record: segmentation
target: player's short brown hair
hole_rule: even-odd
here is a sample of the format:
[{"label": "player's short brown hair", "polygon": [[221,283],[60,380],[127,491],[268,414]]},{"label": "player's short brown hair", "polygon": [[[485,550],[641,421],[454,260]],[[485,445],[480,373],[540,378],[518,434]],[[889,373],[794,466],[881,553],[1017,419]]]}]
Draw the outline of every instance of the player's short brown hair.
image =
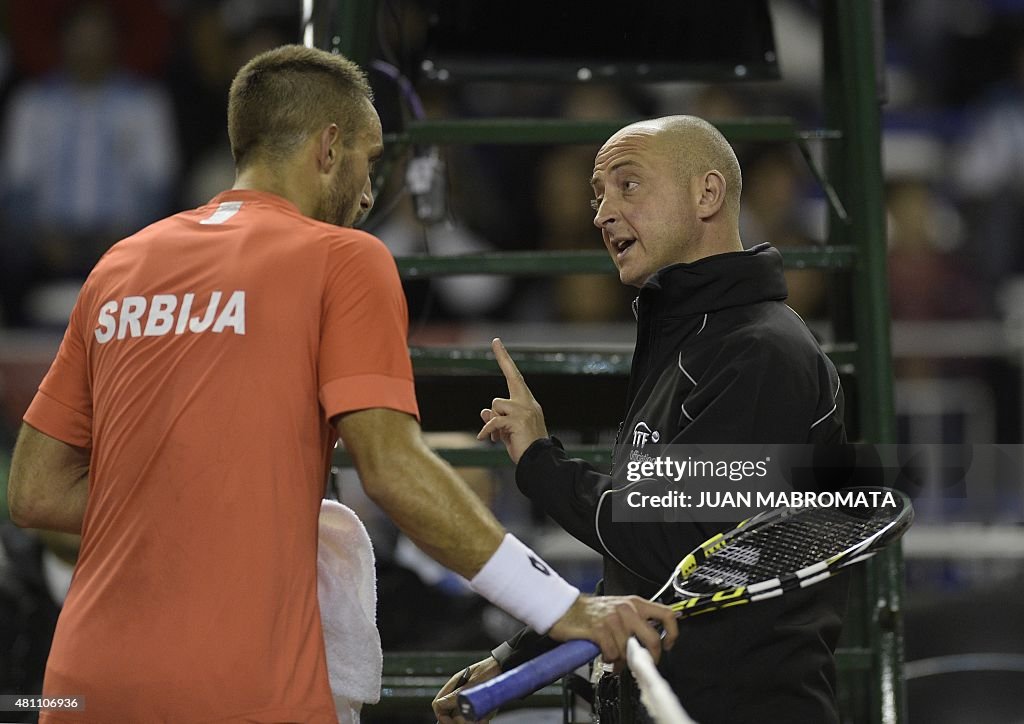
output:
[{"label": "player's short brown hair", "polygon": [[350,142],[365,119],[363,99],[372,100],[372,93],[365,74],[355,63],[342,56],[298,45],[285,45],[257,55],[241,68],[231,84],[228,106],[228,134],[236,168],[240,169],[256,158],[277,162],[292,153],[313,134],[332,123],[337,123],[346,142]]}]

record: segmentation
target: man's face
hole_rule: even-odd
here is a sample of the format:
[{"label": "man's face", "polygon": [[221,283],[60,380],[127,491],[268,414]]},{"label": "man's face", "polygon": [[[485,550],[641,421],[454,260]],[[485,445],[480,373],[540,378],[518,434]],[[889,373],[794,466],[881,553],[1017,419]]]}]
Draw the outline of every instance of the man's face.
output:
[{"label": "man's face", "polygon": [[340,145],[340,156],[334,173],[327,183],[316,218],[341,227],[352,227],[371,210],[373,201],[371,176],[375,162],[379,159],[383,151],[381,122],[370,101],[365,100],[366,110],[364,123],[357,127],[355,138],[347,145]]},{"label": "man's face", "polygon": [[652,275],[663,267],[688,260],[700,237],[701,229],[695,211],[694,187],[682,179],[663,140],[654,129],[639,127],[617,134],[608,140],[596,156],[592,183],[595,199],[592,203],[595,210],[594,224],[601,230],[605,246],[617,266],[622,283],[639,287]]}]

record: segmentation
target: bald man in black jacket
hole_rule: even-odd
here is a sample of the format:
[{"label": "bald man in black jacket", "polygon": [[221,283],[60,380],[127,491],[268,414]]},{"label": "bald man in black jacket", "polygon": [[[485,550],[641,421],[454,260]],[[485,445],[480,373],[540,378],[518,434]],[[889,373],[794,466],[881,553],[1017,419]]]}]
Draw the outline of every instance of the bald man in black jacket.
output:
[{"label": "bald man in black jacket", "polygon": [[[596,224],[625,284],[636,286],[637,339],[630,376],[626,415],[618,435],[611,476],[567,456],[558,440],[548,436],[542,412],[503,346],[496,340],[493,348],[509,384],[509,399],[496,399],[481,415],[485,423],[480,436],[503,441],[516,467],[516,479],[520,490],[571,534],[604,556],[604,592],[654,595],[684,553],[737,522],[635,523],[612,521],[613,500],[626,486],[627,459],[668,444],[765,444],[834,446],[844,444],[843,395],[837,372],[801,319],[785,303],[787,293],[780,254],[767,243],[745,250],[739,236],[740,167],[731,146],[712,125],[696,117],[678,116],[631,124],[613,135],[597,154],[592,181]],[[702,724],[838,724],[834,655],[846,601],[846,580],[840,577],[813,589],[717,615],[682,621],[678,647],[664,656],[659,667],[689,713]],[[536,655],[553,644],[526,630],[470,670],[470,686]],[[434,704],[453,695],[455,680],[442,691]],[[619,682],[604,680],[599,691],[614,689]],[[625,677],[623,693],[632,698],[631,682]]]}]

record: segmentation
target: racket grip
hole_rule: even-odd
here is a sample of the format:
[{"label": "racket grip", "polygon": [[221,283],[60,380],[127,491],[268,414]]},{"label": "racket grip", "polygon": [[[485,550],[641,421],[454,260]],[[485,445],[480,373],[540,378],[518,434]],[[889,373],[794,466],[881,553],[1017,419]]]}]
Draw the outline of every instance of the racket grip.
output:
[{"label": "racket grip", "polygon": [[575,670],[600,654],[599,646],[588,640],[571,640],[488,681],[465,690],[457,698],[459,707],[464,717],[473,721],[486,717],[489,713],[510,701],[526,696]]}]

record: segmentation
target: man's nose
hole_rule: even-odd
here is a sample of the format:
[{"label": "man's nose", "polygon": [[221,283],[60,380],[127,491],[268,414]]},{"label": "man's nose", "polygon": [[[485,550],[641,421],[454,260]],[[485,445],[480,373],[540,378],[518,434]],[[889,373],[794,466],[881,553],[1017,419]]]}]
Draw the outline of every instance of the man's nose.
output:
[{"label": "man's nose", "polygon": [[607,225],[615,221],[617,217],[612,204],[606,197],[600,203],[594,216],[593,223],[597,228],[602,229]]}]

